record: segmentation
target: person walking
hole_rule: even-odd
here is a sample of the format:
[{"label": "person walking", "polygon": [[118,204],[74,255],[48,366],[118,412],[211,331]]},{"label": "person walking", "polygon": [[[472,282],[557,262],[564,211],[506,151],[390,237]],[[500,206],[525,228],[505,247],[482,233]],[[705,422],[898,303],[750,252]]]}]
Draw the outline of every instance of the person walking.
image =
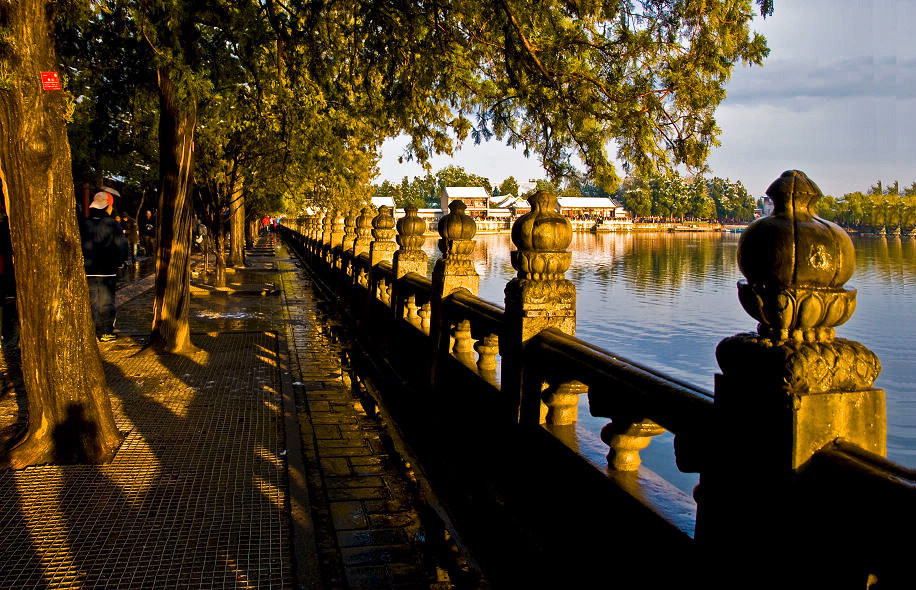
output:
[{"label": "person walking", "polygon": [[147,208],[144,211],[141,217],[138,221],[140,239],[143,245],[144,253],[147,256],[156,256],[155,246],[156,234],[155,218],[152,210]]},{"label": "person walking", "polygon": [[118,338],[114,330],[116,318],[115,294],[118,268],[127,260],[128,244],[121,227],[110,214],[107,192],[97,192],[90,205],[89,216],[83,220],[81,227],[82,247],[93,319],[97,338],[104,343]]}]

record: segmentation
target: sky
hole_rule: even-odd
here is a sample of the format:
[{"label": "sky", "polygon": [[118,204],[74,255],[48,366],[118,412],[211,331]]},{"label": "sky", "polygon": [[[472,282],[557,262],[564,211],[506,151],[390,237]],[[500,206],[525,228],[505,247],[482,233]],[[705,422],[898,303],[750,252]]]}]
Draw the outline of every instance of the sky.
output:
[{"label": "sky", "polygon": [[[899,180],[901,189],[916,181],[916,44],[911,35],[911,26],[916,20],[916,0],[776,0],[774,14],[765,20],[758,16],[752,28],[765,36],[771,50],[762,67],[737,66],[726,88],[727,96],[716,112],[722,146],[713,149],[708,160],[712,175],[741,181],[752,195],[762,196],[768,185],[786,169],[802,169],[826,194],[838,196],[855,191],[865,191],[879,180],[886,184]],[[496,185],[511,174],[519,181],[547,177],[536,156],[526,159],[522,153],[493,140],[476,146],[469,140],[453,157],[437,156],[430,161],[434,171],[452,164],[488,178]],[[398,137],[384,143],[378,181],[395,181],[425,173],[416,162],[397,163],[407,141]]]}]

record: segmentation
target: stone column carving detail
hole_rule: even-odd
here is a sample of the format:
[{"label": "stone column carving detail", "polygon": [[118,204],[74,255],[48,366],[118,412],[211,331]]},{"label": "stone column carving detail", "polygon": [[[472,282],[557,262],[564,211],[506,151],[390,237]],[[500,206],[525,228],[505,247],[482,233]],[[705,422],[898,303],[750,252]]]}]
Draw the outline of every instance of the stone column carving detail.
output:
[{"label": "stone column carving detail", "polygon": [[747,412],[748,418],[767,416],[770,423],[759,426],[788,439],[775,442],[792,449],[783,467],[800,468],[819,448],[841,436],[876,454],[887,453],[884,392],[871,388],[881,369],[879,358],[862,344],[835,337],[835,327],[849,320],[855,309],[857,290],[843,286],[854,272],[855,255],[851,239],[839,226],[815,216],[812,208],[823,193],[802,171],[784,172],[766,191],[774,203],[774,214],[751,223],[738,242],[738,266],[746,278],[738,282],[739,301],[746,312],[758,321],[757,333],[742,334],[723,340],[715,351],[722,373],[716,385],[716,403],[726,412]]},{"label": "stone column carving detail", "polygon": [[438,225],[438,231],[441,238],[437,244],[442,255],[434,267],[432,279],[434,292],[442,299],[461,287],[475,295],[479,294],[479,277],[471,259],[476,243],[472,238],[476,235],[476,222],[464,213],[466,206],[462,201],[456,200],[449,204],[450,213],[441,218]]},{"label": "stone column carving detail", "polygon": [[[390,207],[383,205],[378,208],[378,213],[370,222],[370,231],[372,239],[369,248],[370,260],[373,267],[384,261],[392,262],[393,257],[396,247],[394,240],[396,232],[395,229],[395,221],[392,215],[392,211]],[[364,209],[364,211],[372,211]]]},{"label": "stone column carving detail", "polygon": [[355,207],[348,210],[348,212],[344,219],[344,234],[342,238],[341,244],[343,251],[352,252],[354,244],[357,238],[357,227],[358,211]]},{"label": "stone column carving detail", "polygon": [[[505,292],[506,326],[507,343],[498,342],[503,358],[503,386],[508,391],[520,393],[521,379],[522,348],[525,342],[543,330],[552,327],[571,335],[575,335],[576,321],[576,287],[564,277],[573,256],[568,250],[572,237],[572,228],[568,219],[558,213],[556,194],[541,190],[530,196],[531,211],[516,220],[512,228],[512,241],[517,249],[511,252],[511,262],[518,276],[508,283]],[[577,422],[576,408],[579,394],[586,390],[580,383],[562,384],[550,391],[545,405],[537,412],[543,420],[556,425],[568,425]]]},{"label": "stone column carving detail", "polygon": [[397,243],[399,247],[393,256],[393,265],[396,279],[410,272],[415,272],[423,276],[427,276],[428,268],[428,257],[422,249],[425,240],[426,222],[418,216],[418,208],[409,204],[405,209],[405,215],[397,223]]},{"label": "stone column carving detail", "polygon": [[336,212],[328,210],[324,214],[322,221],[321,241],[322,245],[330,244],[331,240],[332,224],[335,213]]},{"label": "stone column carving detail", "polygon": [[331,217],[330,246],[332,249],[342,245],[345,223],[345,219],[343,215],[340,211],[335,209],[332,213]]}]

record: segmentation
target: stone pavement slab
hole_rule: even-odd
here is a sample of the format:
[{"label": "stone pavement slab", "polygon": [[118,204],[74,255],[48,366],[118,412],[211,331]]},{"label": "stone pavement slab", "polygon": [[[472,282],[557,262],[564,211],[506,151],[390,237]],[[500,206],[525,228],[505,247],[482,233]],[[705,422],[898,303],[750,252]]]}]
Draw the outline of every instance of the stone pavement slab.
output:
[{"label": "stone pavement slab", "polygon": [[103,353],[106,375],[114,393],[113,404],[118,427],[128,435],[111,464],[99,466],[44,466],[0,473],[0,587],[241,588],[290,588],[292,584],[289,544],[283,417],[279,389],[277,336],[267,333],[246,332],[194,338],[203,351],[186,357],[138,355],[140,344],[124,336]]}]

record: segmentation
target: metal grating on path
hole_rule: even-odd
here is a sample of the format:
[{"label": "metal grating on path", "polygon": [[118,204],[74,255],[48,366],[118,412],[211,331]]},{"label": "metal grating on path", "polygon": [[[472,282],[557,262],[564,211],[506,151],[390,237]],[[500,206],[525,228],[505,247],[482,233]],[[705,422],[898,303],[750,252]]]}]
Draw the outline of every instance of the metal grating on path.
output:
[{"label": "metal grating on path", "polygon": [[277,360],[277,340],[272,333],[247,332],[195,337],[194,342],[204,350],[188,357],[134,356],[139,346],[114,346],[104,358],[119,428],[129,432],[113,463],[102,466],[47,466],[0,474],[0,587],[106,588],[289,588],[291,583],[283,421]]}]

